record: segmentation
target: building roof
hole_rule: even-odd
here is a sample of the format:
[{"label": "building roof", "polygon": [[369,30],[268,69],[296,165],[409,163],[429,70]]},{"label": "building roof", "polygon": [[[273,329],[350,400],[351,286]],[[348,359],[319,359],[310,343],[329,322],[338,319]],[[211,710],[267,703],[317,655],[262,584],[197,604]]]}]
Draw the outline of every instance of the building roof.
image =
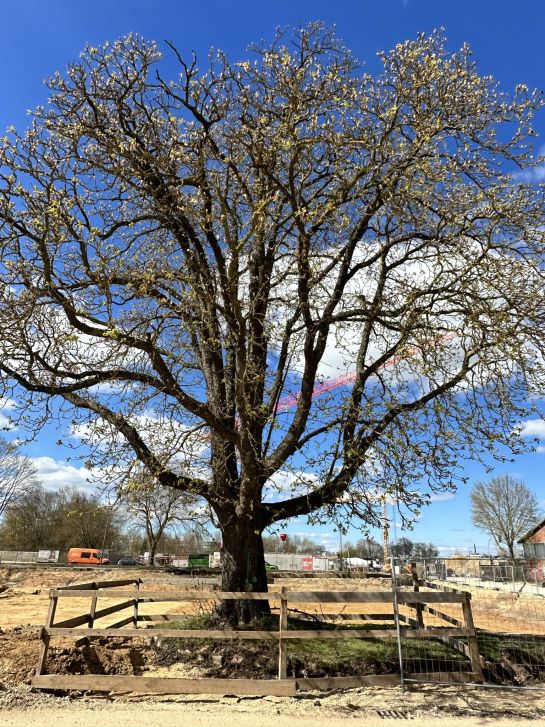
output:
[{"label": "building roof", "polygon": [[516,542],[520,544],[525,542],[534,535],[545,526],[545,519],[536,525]]}]

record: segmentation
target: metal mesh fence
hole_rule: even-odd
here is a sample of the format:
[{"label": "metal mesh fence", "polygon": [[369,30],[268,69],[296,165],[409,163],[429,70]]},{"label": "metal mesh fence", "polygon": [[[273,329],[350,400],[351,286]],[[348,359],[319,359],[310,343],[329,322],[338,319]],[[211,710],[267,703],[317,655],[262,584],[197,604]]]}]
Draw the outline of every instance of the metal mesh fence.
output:
[{"label": "metal mesh fence", "polygon": [[[399,606],[399,620],[402,627],[401,648],[405,676],[409,679],[428,681],[482,681],[486,684],[545,688],[545,592],[542,563],[534,561],[512,561],[496,558],[475,558],[456,556],[451,558],[416,561],[412,567],[412,589],[424,593],[467,594],[465,602],[442,602]],[[432,639],[412,638],[411,629],[435,630]],[[411,571],[410,563],[396,561],[394,571],[398,577]]]}]

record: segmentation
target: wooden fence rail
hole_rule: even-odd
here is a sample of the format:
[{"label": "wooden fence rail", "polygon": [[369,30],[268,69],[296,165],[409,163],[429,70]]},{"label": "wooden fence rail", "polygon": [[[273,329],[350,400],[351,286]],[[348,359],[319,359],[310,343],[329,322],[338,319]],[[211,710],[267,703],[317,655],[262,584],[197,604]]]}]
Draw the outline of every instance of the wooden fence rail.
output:
[{"label": "wooden fence rail", "polygon": [[[314,680],[287,680],[287,646],[289,641],[313,639],[339,640],[350,639],[397,639],[396,629],[388,628],[288,630],[289,603],[351,604],[392,603],[393,593],[384,591],[289,591],[284,587],[278,592],[245,593],[212,591],[172,592],[140,590],[141,580],[134,580],[97,582],[50,590],[50,603],[46,622],[40,633],[41,645],[36,674],[32,682],[34,687],[66,689],[69,682],[76,689],[99,689],[102,684],[109,690],[118,689],[118,683],[136,691],[170,693],[163,682],[167,681],[170,692],[205,693],[273,694],[289,693],[296,688],[330,688],[333,683],[346,686],[369,683],[369,677],[354,677]],[[248,680],[209,679],[187,680],[138,677],[72,676],[45,674],[48,649],[53,637],[72,637],[78,643],[91,639],[110,637],[155,639],[159,633],[152,629],[138,629],[138,624],[145,621],[172,621],[181,614],[142,615],[137,612],[139,604],[153,602],[223,601],[221,600],[265,600],[280,604],[279,630],[218,630],[161,628],[160,638],[235,639],[267,640],[279,642],[278,680],[257,680],[248,687]],[[437,639],[444,642],[463,644],[459,638],[466,638],[465,652],[471,663],[471,672],[466,673],[468,679],[482,681],[482,673],[471,611],[470,594],[464,592],[422,591],[414,592],[397,590],[397,603],[416,609],[419,619],[399,615],[401,638],[418,639]],[[89,599],[90,605],[87,613],[55,623],[58,600]],[[465,621],[454,619],[427,604],[461,604]],[[395,614],[360,614],[338,614],[342,620],[395,620]],[[127,609],[132,609],[131,615],[105,628],[96,628],[96,620]],[[425,627],[421,618],[423,610],[447,621],[448,627]],[[123,599],[120,603],[97,609],[99,599]],[[391,683],[393,675],[375,675],[374,683]],[[335,618],[334,614],[321,614],[316,620]],[[133,592],[119,588],[130,585],[134,587]],[[133,629],[123,628],[132,623]]]}]

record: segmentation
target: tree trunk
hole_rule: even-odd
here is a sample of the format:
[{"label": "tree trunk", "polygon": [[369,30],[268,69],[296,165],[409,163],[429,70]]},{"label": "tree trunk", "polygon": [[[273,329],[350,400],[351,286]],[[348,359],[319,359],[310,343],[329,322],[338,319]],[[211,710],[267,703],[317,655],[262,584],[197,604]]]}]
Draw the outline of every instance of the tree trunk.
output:
[{"label": "tree trunk", "polygon": [[155,565],[154,560],[157,547],[157,541],[153,540],[150,540],[149,543],[150,549],[149,553],[150,551],[149,561],[150,565]]},{"label": "tree trunk", "polygon": [[[222,590],[234,592],[267,592],[267,580],[262,537],[259,529],[250,522],[237,518],[231,518],[230,523],[222,527],[223,544],[222,549]],[[265,600],[228,600],[221,602],[218,611],[221,620],[233,625],[250,623],[257,618],[270,614],[269,602]]]}]

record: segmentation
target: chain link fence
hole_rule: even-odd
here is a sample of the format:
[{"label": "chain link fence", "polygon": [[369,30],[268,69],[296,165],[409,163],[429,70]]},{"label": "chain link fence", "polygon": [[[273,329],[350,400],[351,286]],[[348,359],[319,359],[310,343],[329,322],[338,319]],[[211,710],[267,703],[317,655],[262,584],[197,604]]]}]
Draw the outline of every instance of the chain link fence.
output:
[{"label": "chain link fence", "polygon": [[[404,678],[417,681],[482,682],[487,685],[504,685],[545,689],[545,584],[543,580],[543,564],[538,561],[511,561],[495,558],[453,556],[449,558],[414,561],[412,565],[405,561],[393,560],[392,585],[401,591],[408,588],[402,584],[411,573],[412,591],[467,594],[466,602],[403,604],[398,606],[400,649],[400,666]],[[437,629],[437,637],[425,640],[413,637],[411,629]]]}]

